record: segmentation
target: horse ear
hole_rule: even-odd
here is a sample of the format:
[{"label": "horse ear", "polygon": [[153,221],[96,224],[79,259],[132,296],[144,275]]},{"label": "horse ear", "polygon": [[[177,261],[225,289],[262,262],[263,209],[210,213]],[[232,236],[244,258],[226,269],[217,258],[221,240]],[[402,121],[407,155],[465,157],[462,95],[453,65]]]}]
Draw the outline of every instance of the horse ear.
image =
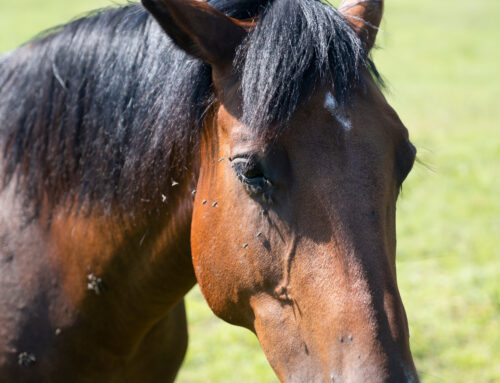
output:
[{"label": "horse ear", "polygon": [[198,58],[214,66],[224,66],[231,63],[236,50],[247,34],[249,26],[244,22],[229,17],[203,1],[191,0],[142,0],[142,4],[153,16],[178,47],[182,49],[189,54]]},{"label": "horse ear", "polygon": [[369,52],[375,43],[377,33],[382,19],[383,11],[383,0],[343,0],[338,10],[344,15],[365,45],[366,52]]}]

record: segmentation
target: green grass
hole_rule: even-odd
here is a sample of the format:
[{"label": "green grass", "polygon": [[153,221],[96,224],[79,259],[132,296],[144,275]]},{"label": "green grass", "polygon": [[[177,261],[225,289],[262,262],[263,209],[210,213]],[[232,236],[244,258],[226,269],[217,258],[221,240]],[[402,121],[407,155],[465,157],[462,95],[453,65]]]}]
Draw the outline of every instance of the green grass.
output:
[{"label": "green grass", "polygon": [[[410,322],[412,351],[424,382],[500,382],[500,174],[500,106],[500,24],[498,20],[500,4],[499,0],[386,0],[386,12],[379,44],[383,49],[374,52],[375,61],[389,82],[388,98],[408,127],[425,165],[417,165],[405,185],[398,207],[398,280]],[[183,383],[208,382],[277,382],[255,338],[248,331],[227,325],[212,315],[196,288],[188,295],[187,302],[190,327],[190,348],[178,381]],[[85,10],[111,2],[95,0],[62,1],[0,0],[0,51],[8,51],[42,29],[65,21]]]}]

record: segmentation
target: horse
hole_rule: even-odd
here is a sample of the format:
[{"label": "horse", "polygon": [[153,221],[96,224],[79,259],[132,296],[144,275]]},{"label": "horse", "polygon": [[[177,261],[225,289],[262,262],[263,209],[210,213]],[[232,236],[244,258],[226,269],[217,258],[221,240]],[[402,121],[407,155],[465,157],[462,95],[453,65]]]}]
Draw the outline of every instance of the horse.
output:
[{"label": "horse", "polygon": [[370,55],[383,13],[383,0],[344,0],[338,9],[315,0],[146,0],[102,10],[49,31],[0,58],[0,174],[0,382],[170,382],[175,379],[187,348],[187,326],[183,297],[197,282],[214,315],[255,333],[272,368],[282,382],[418,382],[418,377],[410,350],[407,318],[397,286],[395,212],[400,187],[413,166],[415,151],[406,128],[383,96],[383,85]]}]

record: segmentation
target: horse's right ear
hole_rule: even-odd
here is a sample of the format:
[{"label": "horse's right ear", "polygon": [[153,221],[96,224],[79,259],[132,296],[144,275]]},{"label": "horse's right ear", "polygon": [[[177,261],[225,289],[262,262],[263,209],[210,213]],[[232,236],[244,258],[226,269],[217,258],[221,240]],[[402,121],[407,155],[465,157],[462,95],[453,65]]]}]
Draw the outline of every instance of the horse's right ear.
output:
[{"label": "horse's right ear", "polygon": [[383,0],[343,0],[338,9],[348,21],[354,29],[361,39],[368,53],[374,45],[377,33],[382,19],[384,2]]},{"label": "horse's right ear", "polygon": [[142,0],[142,4],[154,17],[178,47],[182,49],[189,54],[198,58],[214,66],[223,67],[232,62],[237,48],[248,33],[249,24],[229,17],[203,1],[191,0]]}]

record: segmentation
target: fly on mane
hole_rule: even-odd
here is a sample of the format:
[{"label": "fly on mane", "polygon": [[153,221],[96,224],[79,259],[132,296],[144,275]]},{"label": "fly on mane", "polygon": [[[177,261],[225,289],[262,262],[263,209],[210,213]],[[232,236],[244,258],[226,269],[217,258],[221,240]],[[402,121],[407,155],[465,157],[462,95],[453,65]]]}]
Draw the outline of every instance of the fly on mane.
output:
[{"label": "fly on mane", "polygon": [[[91,208],[96,204],[108,211],[118,208],[124,212],[141,198],[159,198],[173,181],[181,179],[191,165],[191,154],[198,145],[204,114],[215,100],[209,66],[183,53],[165,34],[149,14],[138,3],[102,10],[51,31],[19,48],[15,55],[7,54],[0,58],[0,143],[5,162],[3,185],[15,180],[18,189],[37,213],[42,203],[48,203],[51,208],[65,201],[77,201]],[[362,83],[362,72],[369,69],[378,76],[359,39],[342,15],[333,8],[316,0],[212,0],[210,4],[232,17],[243,19],[258,17],[256,27],[237,51],[234,67],[242,76],[243,115],[241,120],[251,128],[269,137],[275,136],[302,102],[308,98],[318,82],[331,84],[337,103],[345,106],[356,87]]]}]

